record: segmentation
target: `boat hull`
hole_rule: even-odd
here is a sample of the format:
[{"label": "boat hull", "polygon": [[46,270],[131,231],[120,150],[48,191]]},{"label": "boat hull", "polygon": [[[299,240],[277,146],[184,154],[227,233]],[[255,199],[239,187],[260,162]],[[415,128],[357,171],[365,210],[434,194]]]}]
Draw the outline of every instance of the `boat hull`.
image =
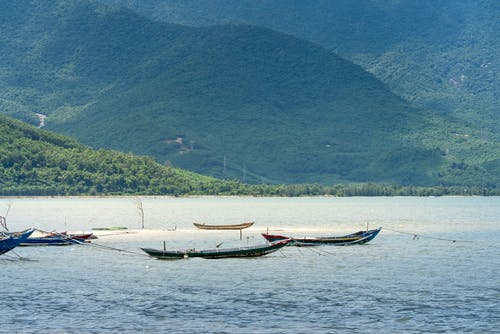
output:
[{"label": "boat hull", "polygon": [[266,255],[276,251],[287,245],[290,241],[288,238],[268,245],[246,247],[225,249],[197,250],[192,249],[183,251],[178,251],[160,250],[148,248],[140,248],[149,255],[158,259],[169,260],[187,258],[195,258],[197,257],[207,259],[236,258],[243,258],[258,257]]},{"label": "boat hull", "polygon": [[253,222],[245,222],[245,223],[229,225],[208,225],[200,223],[193,223],[196,227],[200,229],[211,230],[239,230],[244,229],[250,227],[255,223]]},{"label": "boat hull", "polygon": [[80,244],[84,242],[89,242],[93,237],[93,233],[83,234],[68,234],[65,232],[60,233],[51,233],[51,234],[39,237],[31,237],[20,243],[20,246],[65,246],[69,245]]},{"label": "boat hull", "polygon": [[149,248],[141,248],[144,252],[153,257],[164,260],[171,260],[182,259],[187,257],[185,251],[181,251],[161,250]]},{"label": "boat hull", "polygon": [[291,246],[307,246],[324,245],[343,246],[364,244],[372,240],[377,236],[381,229],[382,228],[378,228],[373,230],[361,231],[344,236],[324,237],[315,237],[295,238],[286,236],[278,235],[262,234],[265,239],[271,242],[288,239],[293,240],[288,244]]},{"label": "boat hull", "polygon": [[29,238],[34,231],[34,229],[29,229],[24,231],[5,234],[4,235],[3,239],[0,240],[0,255],[8,252],[20,245],[23,242]]}]

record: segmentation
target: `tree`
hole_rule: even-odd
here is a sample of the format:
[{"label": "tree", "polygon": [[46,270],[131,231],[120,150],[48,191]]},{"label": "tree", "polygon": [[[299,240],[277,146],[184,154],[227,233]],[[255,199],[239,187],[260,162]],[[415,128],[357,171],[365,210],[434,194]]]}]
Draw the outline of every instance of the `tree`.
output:
[{"label": "tree", "polygon": [[138,197],[135,202],[136,204],[141,222],[141,228],[144,229],[144,212],[142,200]]}]

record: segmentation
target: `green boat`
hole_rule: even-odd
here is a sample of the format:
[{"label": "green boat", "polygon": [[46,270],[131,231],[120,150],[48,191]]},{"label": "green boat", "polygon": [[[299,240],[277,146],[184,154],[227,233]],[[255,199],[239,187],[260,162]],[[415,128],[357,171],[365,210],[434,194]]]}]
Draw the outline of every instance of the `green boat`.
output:
[{"label": "green boat", "polygon": [[128,229],[127,227],[117,226],[114,226],[110,227],[100,227],[92,228],[92,230],[99,231],[109,231],[124,230]]},{"label": "green boat", "polygon": [[164,248],[163,250],[147,248],[140,248],[147,254],[158,259],[167,260],[198,257],[208,259],[230,258],[251,257],[259,257],[276,251],[287,245],[291,240],[287,238],[286,240],[282,240],[272,243],[263,245],[242,247],[238,248],[220,248],[204,250],[197,250],[193,249],[185,250],[168,250]]}]

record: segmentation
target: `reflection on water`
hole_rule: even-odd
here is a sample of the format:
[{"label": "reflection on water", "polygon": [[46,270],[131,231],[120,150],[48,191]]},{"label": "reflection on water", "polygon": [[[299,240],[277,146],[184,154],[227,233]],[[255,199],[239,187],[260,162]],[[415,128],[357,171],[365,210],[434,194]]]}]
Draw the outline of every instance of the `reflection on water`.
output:
[{"label": "reflection on water", "polygon": [[[142,246],[161,247],[163,239],[171,247],[212,247],[223,240],[225,246],[264,242],[258,234],[269,228],[298,235],[338,234],[366,228],[366,224],[440,237],[474,241],[470,243],[454,243],[422,238],[413,241],[411,236],[383,230],[377,238],[365,246],[305,248],[290,247],[262,258],[246,259],[158,261],[141,255],[127,254],[86,246],[17,248],[16,253],[33,261],[13,261],[0,257],[2,298],[0,304],[2,311],[0,333],[176,333],[277,333],[394,332],[398,333],[465,332],[494,333],[500,324],[499,234],[500,198],[214,198],[175,199],[143,198],[148,231],[103,237],[97,242],[110,246],[138,252]],[[133,199],[114,199],[4,199],[0,201],[0,213],[4,204],[13,201],[7,222],[12,230],[33,226],[48,230],[88,230],[93,227],[126,226],[133,232],[141,225]],[[247,220],[256,221],[255,226],[245,232],[240,242],[238,232],[202,231],[192,227],[193,220],[220,225]],[[177,231],[166,231],[176,225]]]}]

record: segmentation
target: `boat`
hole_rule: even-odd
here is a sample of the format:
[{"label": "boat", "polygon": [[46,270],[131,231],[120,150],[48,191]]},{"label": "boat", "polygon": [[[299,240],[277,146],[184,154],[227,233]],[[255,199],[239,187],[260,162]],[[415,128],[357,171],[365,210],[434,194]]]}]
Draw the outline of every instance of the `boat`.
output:
[{"label": "boat", "polygon": [[97,239],[97,235],[96,237],[93,233],[83,233],[77,234],[79,233],[73,233],[61,232],[59,233],[53,233],[55,234],[59,234],[66,237],[84,242],[90,242],[90,240],[95,239]]},{"label": "boat", "polygon": [[289,245],[294,246],[304,246],[327,245],[343,246],[359,244],[364,244],[372,240],[377,236],[381,229],[381,226],[379,228],[370,230],[360,231],[350,234],[342,236],[322,237],[308,237],[298,238],[279,235],[274,235],[263,233],[262,236],[270,242],[275,242],[275,241],[291,239]]},{"label": "boat", "polygon": [[0,233],[0,255],[8,252],[20,245],[23,242],[29,238],[35,229],[31,228],[26,230],[18,232]]},{"label": "boat", "polygon": [[209,225],[201,223],[195,223],[197,222],[193,223],[196,227],[200,229],[211,230],[238,230],[245,229],[252,226],[255,222],[246,222],[238,224],[226,225]]},{"label": "boat", "polygon": [[92,230],[97,231],[112,231],[121,230],[125,230],[129,229],[127,227],[119,226],[112,226],[110,227],[98,227],[92,228]]},{"label": "boat", "polygon": [[94,237],[93,233],[83,234],[69,234],[66,232],[56,233],[58,232],[51,232],[41,236],[34,237],[30,237],[20,243],[20,246],[62,246],[76,244],[80,244],[84,242],[89,242]]},{"label": "boat", "polygon": [[193,249],[185,250],[167,250],[166,248],[162,249],[140,248],[147,254],[158,259],[169,260],[187,258],[194,258],[196,257],[208,259],[233,258],[252,257],[257,257],[266,255],[276,251],[287,245],[292,240],[288,239],[285,239],[268,244],[235,248],[219,248],[203,250],[197,250]]}]

